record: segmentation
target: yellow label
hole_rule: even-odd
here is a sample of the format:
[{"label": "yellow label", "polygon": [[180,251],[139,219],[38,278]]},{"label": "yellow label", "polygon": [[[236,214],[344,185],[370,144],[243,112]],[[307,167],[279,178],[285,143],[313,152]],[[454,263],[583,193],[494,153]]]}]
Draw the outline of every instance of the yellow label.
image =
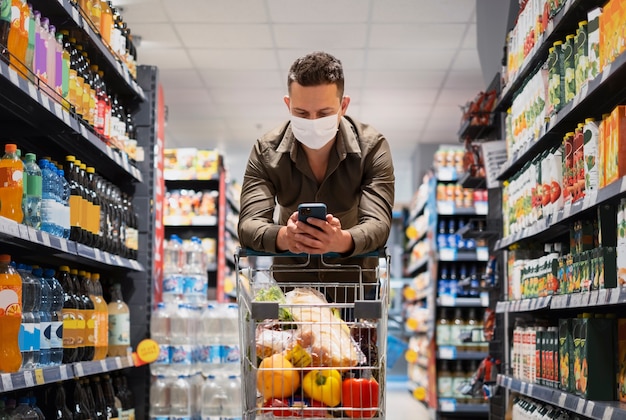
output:
[{"label": "yellow label", "polygon": [[36,369],[35,368],[34,374],[35,372],[35,380],[37,385],[43,384],[45,381],[43,370],[40,368]]},{"label": "yellow label", "polygon": [[90,232],[92,227],[90,224],[90,218],[92,211],[93,204],[87,200],[83,200],[81,204],[80,226],[84,229]]},{"label": "yellow label", "polygon": [[96,204],[92,205],[92,209],[93,211],[91,219],[92,226],[91,231],[96,234],[98,234],[100,230],[100,214],[101,206],[99,205],[94,205]]},{"label": "yellow label", "polygon": [[71,195],[69,200],[70,210],[70,225],[76,227],[80,227],[81,216],[82,212],[82,199],[80,195]]},{"label": "yellow label", "polygon": [[85,332],[85,344],[89,346],[95,346],[95,314],[94,310],[85,310],[85,319],[86,323]]},{"label": "yellow label", "polygon": [[151,363],[157,360],[159,353],[159,346],[157,342],[151,339],[144,339],[138,344],[136,352],[140,360],[145,363]]}]

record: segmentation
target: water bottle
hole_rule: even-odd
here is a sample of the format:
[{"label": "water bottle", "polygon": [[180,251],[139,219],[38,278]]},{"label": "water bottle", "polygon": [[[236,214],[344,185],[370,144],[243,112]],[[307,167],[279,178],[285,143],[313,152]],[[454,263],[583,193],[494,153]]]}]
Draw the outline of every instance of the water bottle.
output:
[{"label": "water bottle", "polygon": [[52,235],[56,235],[58,231],[55,221],[57,202],[58,201],[56,194],[57,187],[55,183],[56,179],[56,175],[52,165],[47,159],[42,159],[38,161],[42,172],[42,190],[41,213],[41,230],[46,232]]},{"label": "water bottle", "polygon": [[222,368],[221,357],[221,345],[222,327],[219,313],[220,309],[213,304],[208,304],[202,313],[199,324],[199,331],[198,335],[199,345],[199,357],[198,364],[204,376],[217,374]]},{"label": "water bottle", "polygon": [[223,414],[223,407],[228,405],[227,400],[229,399],[222,381],[214,375],[209,375],[206,380],[202,388],[202,398],[201,417],[205,420],[217,420],[222,418]]},{"label": "water bottle", "polygon": [[183,299],[188,302],[195,303],[200,303],[206,301],[208,289],[208,277],[204,260],[204,252],[201,240],[194,236],[186,244],[184,251],[185,263],[183,269]]},{"label": "water bottle", "polygon": [[39,363],[41,340],[41,321],[40,314],[41,294],[42,286],[38,279],[33,276],[30,267],[21,263],[17,268],[22,280],[22,321],[19,338],[20,349],[22,354],[22,369],[33,369],[37,367]]},{"label": "water bottle", "polygon": [[51,341],[50,358],[50,365],[61,365],[63,358],[63,317],[62,313],[63,309],[64,292],[60,283],[55,276],[55,270],[51,269],[46,269],[43,274],[51,289],[50,309],[51,327],[50,337]]},{"label": "water bottle", "polygon": [[170,314],[164,301],[157,304],[157,308],[152,314],[150,324],[150,330],[151,338],[157,342],[159,346],[159,355],[156,361],[150,364],[150,370],[153,375],[169,375],[169,365],[171,360],[170,355]]},{"label": "water bottle", "polygon": [[43,277],[43,269],[37,268],[32,271],[34,277],[38,279],[41,285],[41,292],[40,315],[41,324],[40,345],[40,358],[39,365],[43,367],[51,365],[51,345],[52,323],[51,315],[52,295],[52,290],[49,284]]},{"label": "water bottle", "polygon": [[196,332],[194,329],[195,324],[191,321],[191,313],[187,304],[178,304],[178,309],[171,314],[170,319],[170,351],[171,357],[170,370],[179,374],[186,375],[193,373],[194,367],[193,353],[194,351],[193,345],[195,340]]},{"label": "water bottle", "polygon": [[18,401],[18,405],[12,413],[12,418],[28,420],[38,420],[38,416],[36,412],[31,408],[29,398],[27,397],[20,397]]},{"label": "water bottle", "polygon": [[36,162],[36,155],[28,152],[25,156],[24,169],[23,210],[24,216],[23,223],[36,229],[39,229],[41,225],[41,210],[42,188],[42,172]]},{"label": "water bottle", "polygon": [[168,420],[171,408],[170,387],[169,381],[163,375],[158,375],[151,385],[149,393],[150,401],[149,418],[152,420]]},{"label": "water bottle", "polygon": [[32,409],[35,413],[37,417],[38,420],[45,420],[45,416],[42,411],[40,407],[38,407],[36,397],[32,396],[29,399],[29,404]]},{"label": "water bottle", "polygon": [[222,371],[228,375],[240,375],[240,358],[239,335],[239,317],[238,306],[235,304],[228,304],[226,308],[221,311],[223,321],[221,323],[222,330],[221,355]]},{"label": "water bottle", "polygon": [[191,420],[191,391],[187,376],[180,375],[170,386],[170,418],[182,420]]},{"label": "water bottle", "polygon": [[170,240],[164,245],[164,259],[163,278],[162,295],[163,301],[170,302],[181,298],[183,290],[183,284],[181,272],[181,260],[182,240],[175,234],[170,236]]},{"label": "water bottle", "polygon": [[201,419],[202,395],[202,389],[204,382],[204,377],[200,374],[195,374],[189,378],[189,382],[191,391],[191,408],[192,418],[197,419]]},{"label": "water bottle", "polygon": [[70,209],[69,205],[70,189],[69,184],[65,177],[64,170],[59,168],[58,172],[59,186],[59,197],[60,201],[59,214],[59,224],[61,236],[66,239],[69,239],[70,231],[71,227],[70,218]]},{"label": "water bottle", "polygon": [[222,407],[222,414],[221,412],[222,419],[235,420],[240,420],[242,417],[243,409],[242,400],[241,381],[239,376],[231,375],[227,379],[225,389],[225,394],[229,396]]}]

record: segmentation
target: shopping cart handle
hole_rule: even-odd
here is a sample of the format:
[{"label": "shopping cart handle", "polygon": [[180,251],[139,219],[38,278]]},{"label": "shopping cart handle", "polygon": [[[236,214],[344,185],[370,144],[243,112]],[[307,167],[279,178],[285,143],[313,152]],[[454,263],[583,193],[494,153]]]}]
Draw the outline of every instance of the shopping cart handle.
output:
[{"label": "shopping cart handle", "polygon": [[[237,255],[240,257],[263,256],[274,257],[272,256],[289,257],[301,257],[309,254],[303,253],[296,253],[288,252],[274,253],[254,250],[250,248],[243,248],[239,247],[237,250]],[[386,248],[380,248],[380,249],[366,253],[350,256],[350,258],[369,257],[386,257]],[[323,257],[332,258],[347,258],[346,256],[339,253],[332,252],[328,253],[322,254]]]}]

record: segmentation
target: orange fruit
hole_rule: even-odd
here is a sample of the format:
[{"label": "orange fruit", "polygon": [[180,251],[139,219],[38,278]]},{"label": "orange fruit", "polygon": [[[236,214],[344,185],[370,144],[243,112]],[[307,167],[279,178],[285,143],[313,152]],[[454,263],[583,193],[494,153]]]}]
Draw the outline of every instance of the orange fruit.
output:
[{"label": "orange fruit", "polygon": [[6,315],[11,316],[16,316],[20,315],[21,317],[21,305],[18,303],[11,303],[6,309]]}]

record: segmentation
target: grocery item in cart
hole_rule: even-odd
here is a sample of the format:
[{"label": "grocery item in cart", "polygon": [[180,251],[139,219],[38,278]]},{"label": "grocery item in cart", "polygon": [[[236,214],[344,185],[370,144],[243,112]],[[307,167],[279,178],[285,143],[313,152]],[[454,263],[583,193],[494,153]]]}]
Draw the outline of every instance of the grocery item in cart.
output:
[{"label": "grocery item in cart", "polygon": [[302,323],[298,328],[302,337],[310,335],[311,340],[310,351],[313,361],[313,366],[348,367],[352,367],[367,362],[364,355],[351,336],[350,330],[345,322],[334,314],[323,295],[318,291],[308,288],[297,288],[286,293],[286,303],[291,306],[291,312],[295,321]]}]

